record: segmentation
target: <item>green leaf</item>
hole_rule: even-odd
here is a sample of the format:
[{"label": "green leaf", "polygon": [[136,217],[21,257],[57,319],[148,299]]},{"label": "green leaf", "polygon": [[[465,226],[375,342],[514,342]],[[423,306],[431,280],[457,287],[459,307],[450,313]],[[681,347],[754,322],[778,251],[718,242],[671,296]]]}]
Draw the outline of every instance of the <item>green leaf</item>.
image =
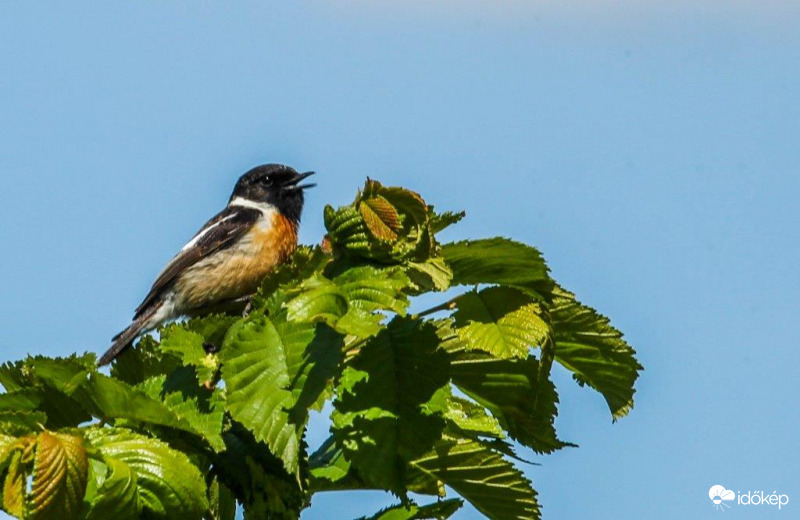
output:
[{"label": "green leaf", "polygon": [[346,298],[349,307],[367,312],[382,311],[390,311],[404,316],[409,302],[403,291],[409,285],[409,280],[405,273],[399,268],[381,268],[365,265],[351,268],[334,278],[333,281]]},{"label": "green leaf", "polygon": [[438,214],[433,211],[433,207],[429,206],[430,222],[431,229],[433,233],[438,233],[448,227],[461,221],[466,215],[466,213],[462,211],[458,212],[452,212],[448,211]]},{"label": "green leaf", "polygon": [[75,426],[92,418],[81,399],[71,397],[84,383],[90,370],[94,370],[94,356],[90,354],[82,356],[73,355],[66,358],[46,358],[42,356],[29,357],[22,361],[5,367],[5,377],[17,381],[9,383],[18,390],[0,396],[0,410],[34,410],[46,414],[45,425],[51,429]]},{"label": "green leaf", "polygon": [[306,475],[302,464],[300,479],[295,475],[287,473],[281,460],[272,455],[265,444],[256,441],[251,432],[238,423],[233,423],[231,429],[224,434],[226,450],[213,458],[212,465],[220,483],[232,491],[243,508],[245,519],[298,519],[302,508],[306,506],[308,498],[300,486],[305,481]]},{"label": "green leaf", "polygon": [[633,406],[634,384],[642,367],[635,358],[635,350],[622,339],[622,333],[611,325],[608,319],[591,308],[582,304],[576,300],[573,294],[558,287],[550,310],[555,336],[555,360],[572,372],[576,381],[582,385],[587,384],[603,395],[615,420],[627,414]]},{"label": "green leaf", "polygon": [[548,378],[541,379],[540,363],[532,355],[525,359],[497,359],[487,354],[467,351],[462,340],[452,329],[449,320],[440,320],[437,324],[443,348],[449,352],[451,361],[452,382],[469,397],[492,413],[506,432],[515,440],[541,453],[548,453],[566,446],[574,446],[557,439],[554,423],[557,412],[558,397],[553,384]]},{"label": "green leaf", "polygon": [[494,416],[487,414],[484,407],[466,399],[455,396],[450,396],[448,404],[448,408],[445,417],[455,425],[461,433],[471,436],[476,436],[491,437],[500,439],[504,437],[503,429],[498,421]]},{"label": "green leaf", "polygon": [[228,410],[233,418],[252,431],[257,440],[266,442],[272,452],[282,460],[288,472],[294,474],[298,469],[302,433],[308,418],[308,408],[317,401],[332,378],[336,375],[341,357],[342,337],[323,324],[287,322],[284,314],[270,316],[252,315],[232,328],[219,355],[223,363],[222,374],[227,390]]},{"label": "green leaf", "polygon": [[144,336],[137,344],[135,348],[128,348],[113,361],[111,368],[111,374],[114,378],[130,385],[136,385],[149,378],[168,373],[181,365],[180,359],[174,355],[162,351],[160,345],[150,336]]},{"label": "green leaf", "polygon": [[159,346],[162,351],[176,356],[184,366],[193,366],[197,370],[198,380],[200,384],[213,381],[215,374],[219,368],[218,355],[211,353],[206,353],[205,345],[221,346],[227,331],[239,318],[225,315],[211,315],[201,318],[197,318],[181,324],[173,324],[161,330],[161,341]]},{"label": "green leaf", "polygon": [[233,493],[228,487],[220,483],[216,477],[209,488],[209,496],[210,510],[207,518],[210,520],[235,520],[236,510],[236,499]]},{"label": "green leaf", "polygon": [[427,323],[407,318],[395,318],[379,334],[368,341],[343,372],[338,384],[333,419],[333,432],[338,444],[343,447],[345,455],[368,485],[403,493],[405,462],[428,450],[440,436],[445,423],[442,415],[446,409],[449,370],[446,353],[435,350],[438,343],[435,327]]},{"label": "green leaf", "polygon": [[553,288],[553,283],[549,276],[547,265],[538,250],[530,246],[504,238],[498,238],[462,241],[443,245],[441,251],[444,258],[453,271],[453,284],[462,284],[469,285],[485,283],[508,285],[524,290],[539,299],[547,299]]},{"label": "green leaf", "polygon": [[434,253],[435,245],[430,227],[428,207],[419,195],[407,189],[395,187],[385,187],[376,181],[368,179],[363,190],[359,194],[353,204],[336,209],[328,206],[324,209],[325,224],[334,254],[364,258],[384,263],[396,263],[411,260],[423,262]]},{"label": "green leaf", "polygon": [[289,261],[274,268],[263,281],[258,291],[251,300],[253,310],[263,310],[267,305],[270,298],[280,287],[293,286],[305,279],[311,277],[313,273],[321,271],[330,260],[330,256],[319,247],[300,246],[295,251]]},{"label": "green leaf", "polygon": [[288,320],[309,322],[319,320],[324,322],[333,327],[339,319],[347,313],[348,302],[345,296],[334,283],[319,273],[315,273],[312,277],[304,281],[299,289],[299,294],[287,303]]},{"label": "green leaf", "polygon": [[418,294],[432,290],[443,291],[449,288],[453,277],[453,273],[442,257],[432,257],[423,262],[408,262],[407,274],[413,283],[414,294]]},{"label": "green leaf", "polygon": [[[200,472],[187,456],[158,440],[139,435],[121,428],[91,428],[86,431],[86,439],[99,454],[109,469],[89,513],[90,518],[116,518],[116,516],[102,516],[113,513],[125,517],[125,511],[147,511],[160,518],[200,518],[208,508],[205,482]],[[131,491],[131,484],[135,485],[135,492]]]},{"label": "green leaf", "polygon": [[491,519],[540,519],[540,511],[535,492],[523,474],[499,454],[480,442],[473,440],[453,438],[445,438],[438,442],[432,451],[412,462],[412,467],[443,482],[468,501],[479,511]]},{"label": "green leaf", "polygon": [[139,499],[136,474],[133,468],[121,460],[108,457],[100,467],[106,471],[100,476],[102,482],[97,491],[87,513],[87,520],[103,520],[107,519],[122,520],[135,520],[141,517],[143,504]]},{"label": "green leaf", "polygon": [[334,436],[330,436],[309,458],[309,466],[311,477],[310,489],[314,492],[322,491],[364,489],[366,485],[351,471],[351,463],[345,458],[343,450],[337,444]]},{"label": "green leaf", "polygon": [[212,391],[200,386],[198,378],[193,367],[184,367],[168,374],[151,378],[136,386],[154,400],[159,400],[181,420],[188,424],[192,431],[198,433],[216,451],[224,450],[224,443],[221,436],[224,416],[224,399],[218,389]]},{"label": "green leaf", "polygon": [[21,461],[22,455],[22,451],[15,451],[12,456],[3,486],[3,509],[10,514],[18,518],[23,519],[26,508],[26,475]]},{"label": "green leaf", "polygon": [[405,520],[436,519],[443,520],[451,517],[459,509],[463,506],[463,501],[458,499],[450,499],[422,506],[415,504],[406,505],[400,504],[387,508],[368,518],[362,516],[362,520]]},{"label": "green leaf", "polygon": [[88,461],[82,438],[74,435],[44,431],[38,435],[34,464],[33,480],[27,509],[32,519],[39,520],[51,519],[56,520],[77,519],[81,508],[88,477]]},{"label": "green leaf", "polygon": [[33,388],[14,390],[8,393],[0,394],[0,412],[29,411],[34,411],[42,404],[43,398],[41,391]]},{"label": "green leaf", "polygon": [[550,327],[543,317],[544,313],[540,305],[520,291],[509,287],[491,287],[478,291],[471,291],[457,298],[457,311],[453,314],[459,336],[465,344],[468,350],[479,350],[489,353],[498,358],[527,357],[530,348],[541,345],[550,333]]}]

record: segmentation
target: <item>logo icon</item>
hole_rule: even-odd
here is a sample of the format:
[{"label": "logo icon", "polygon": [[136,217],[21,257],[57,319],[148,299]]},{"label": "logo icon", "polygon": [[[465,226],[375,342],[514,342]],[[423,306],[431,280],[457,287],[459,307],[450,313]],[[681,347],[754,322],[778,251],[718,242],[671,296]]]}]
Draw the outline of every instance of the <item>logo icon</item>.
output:
[{"label": "logo icon", "polygon": [[714,508],[723,511],[727,508],[731,508],[732,507],[725,502],[735,501],[736,496],[733,491],[725,489],[725,487],[720,485],[714,485],[709,490],[709,498],[711,499]]}]

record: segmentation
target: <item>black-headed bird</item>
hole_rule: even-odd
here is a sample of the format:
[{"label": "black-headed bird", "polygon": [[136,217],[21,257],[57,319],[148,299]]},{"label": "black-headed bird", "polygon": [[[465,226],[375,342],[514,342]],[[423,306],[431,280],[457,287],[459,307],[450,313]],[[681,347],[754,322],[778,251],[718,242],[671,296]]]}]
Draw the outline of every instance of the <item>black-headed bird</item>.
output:
[{"label": "black-headed bird", "polygon": [[315,185],[299,183],[315,172],[299,173],[288,166],[269,164],[253,168],[238,179],[226,208],[208,221],[165,267],[136,311],[132,323],[115,337],[111,346],[99,360],[98,365],[108,364],[134,341],[141,334],[154,329],[170,319],[247,297],[255,292],[263,278],[277,265],[287,260],[296,248],[298,228],[304,201],[303,190]]}]

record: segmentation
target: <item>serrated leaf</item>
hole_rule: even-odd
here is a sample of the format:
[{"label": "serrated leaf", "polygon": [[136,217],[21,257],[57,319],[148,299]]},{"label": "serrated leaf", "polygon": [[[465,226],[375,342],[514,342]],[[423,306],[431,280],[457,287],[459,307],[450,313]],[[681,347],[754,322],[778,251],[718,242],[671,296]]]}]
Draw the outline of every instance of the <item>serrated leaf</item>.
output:
[{"label": "serrated leaf", "polygon": [[622,333],[611,325],[609,319],[577,301],[573,294],[558,287],[550,310],[555,336],[555,360],[573,373],[575,379],[581,384],[587,384],[603,395],[615,420],[627,414],[633,406],[634,384],[642,367],[635,358],[635,350],[622,339]]},{"label": "serrated leaf", "polygon": [[466,215],[465,211],[455,212],[448,211],[438,214],[433,211],[433,207],[429,206],[430,222],[431,229],[433,233],[438,233],[448,227],[461,221]]},{"label": "serrated leaf", "polygon": [[213,458],[213,466],[221,484],[231,489],[244,510],[245,519],[297,519],[300,515],[300,511],[307,503],[307,496],[300,486],[305,483],[306,475],[304,465],[300,467],[300,477],[287,473],[281,460],[274,456],[265,444],[255,440],[251,432],[238,423],[233,423],[231,429],[224,434],[226,450]]},{"label": "serrated leaf", "polygon": [[554,426],[557,410],[558,398],[555,387],[548,378],[540,379],[539,361],[532,356],[525,359],[497,359],[487,354],[467,351],[463,342],[452,328],[450,320],[440,320],[437,324],[443,348],[450,353],[453,383],[470,398],[491,412],[506,432],[515,440],[541,453],[548,453],[566,446],[574,446],[558,439]]},{"label": "serrated leaf", "polygon": [[444,424],[442,415],[446,409],[447,387],[450,378],[446,354],[436,351],[438,340],[433,325],[407,318],[396,318],[376,336],[370,339],[343,372],[339,380],[333,417],[333,433],[348,459],[368,485],[403,493],[405,462],[425,451],[439,438]]},{"label": "serrated leaf", "polygon": [[159,400],[181,420],[186,422],[191,429],[198,434],[216,451],[224,450],[224,443],[221,436],[224,416],[224,400],[219,389],[208,390],[200,386],[195,370],[191,367],[184,367],[168,374],[151,378],[137,386],[141,390],[153,399]]},{"label": "serrated leaf", "polygon": [[456,396],[450,396],[448,403],[448,407],[445,417],[450,421],[463,433],[470,435],[499,438],[505,437],[502,427],[495,417],[487,413],[484,407],[466,399]]},{"label": "serrated leaf", "polygon": [[497,237],[489,239],[468,240],[441,245],[441,253],[447,263],[453,270],[453,284],[471,285],[485,283],[506,285],[519,288],[540,299],[547,299],[553,288],[553,283],[549,275],[547,266],[539,251],[530,246],[504,238]]},{"label": "serrated leaf", "polygon": [[547,453],[571,445],[558,440],[554,426],[558,400],[554,385],[548,380],[539,381],[539,363],[533,356],[523,360],[499,360],[484,356],[466,355],[452,360],[453,382],[468,396],[489,410],[513,439],[541,453]]},{"label": "serrated leaf", "polygon": [[[99,453],[110,469],[105,481],[112,479],[106,487],[100,487],[105,491],[98,494],[99,499],[91,507],[101,512],[115,510],[112,500],[118,500],[120,504],[125,504],[124,510],[146,511],[160,518],[200,518],[208,508],[205,482],[199,470],[185,454],[171,448],[163,442],[119,428],[93,428],[87,430],[86,439]],[[131,504],[130,482],[135,482],[135,505]]]},{"label": "serrated leaf", "polygon": [[400,504],[387,508],[368,518],[364,517],[360,520],[412,520],[431,519],[444,520],[451,517],[455,512],[463,506],[463,501],[458,499],[449,499],[421,506],[416,504],[405,505]]},{"label": "serrated leaf", "polygon": [[87,520],[104,520],[108,519],[121,520],[135,520],[141,517],[143,505],[139,498],[136,474],[131,466],[121,460],[109,457],[101,467],[106,470],[101,476],[102,482],[98,489],[94,499],[91,503],[87,515]]},{"label": "serrated leaf", "polygon": [[82,438],[75,435],[43,431],[38,436],[34,462],[33,480],[27,510],[34,520],[69,520],[78,518],[87,484],[88,474],[88,461]]},{"label": "serrated leaf", "polygon": [[275,267],[262,282],[257,292],[251,299],[253,310],[263,310],[271,296],[275,292],[282,286],[294,286],[300,281],[310,277],[316,272],[321,272],[329,261],[331,257],[319,247],[299,246],[288,261]]},{"label": "serrated leaf", "polygon": [[212,345],[219,348],[223,341],[227,330],[240,318],[224,315],[212,315],[201,318],[197,318],[181,324],[174,324],[162,329],[159,347],[162,351],[177,357],[184,366],[193,366],[197,372],[197,378],[200,384],[213,380],[215,374],[219,367],[218,359],[216,354],[206,352],[205,345]]},{"label": "serrated leaf", "polygon": [[226,486],[220,483],[216,477],[209,488],[209,497],[210,509],[208,515],[208,520],[235,520],[237,506],[235,497],[232,491]]},{"label": "serrated leaf", "polygon": [[391,241],[395,241],[398,237],[397,232],[402,230],[400,216],[395,208],[383,197],[381,195],[362,199],[359,205],[359,211],[368,229],[374,237],[380,240]]},{"label": "serrated leaf", "polygon": [[540,519],[540,511],[535,492],[523,474],[499,454],[478,441],[454,438],[445,438],[438,442],[433,451],[411,462],[412,467],[443,482],[490,519]]},{"label": "serrated leaf", "polygon": [[317,320],[323,321],[329,325],[334,326],[340,317],[346,314],[348,306],[347,298],[334,283],[326,278],[321,274],[315,273],[312,277],[304,281],[299,289],[299,294],[293,298],[287,303],[288,319],[292,321],[300,321],[309,322]]},{"label": "serrated leaf", "polygon": [[468,350],[481,350],[501,359],[515,357],[522,358],[527,357],[530,348],[541,345],[550,333],[550,327],[543,317],[544,313],[540,305],[520,291],[509,287],[491,287],[478,291],[471,291],[457,298],[457,311],[453,314],[459,336],[464,342]]},{"label": "serrated leaf", "polygon": [[374,335],[381,329],[380,323],[385,316],[377,311],[388,311],[404,314],[409,302],[402,290],[410,283],[402,270],[395,268],[378,268],[370,266],[360,266],[350,268],[331,279],[316,273],[287,295],[288,301],[285,305],[290,321],[310,322],[322,321],[342,333],[363,337]]},{"label": "serrated leaf", "polygon": [[4,482],[3,489],[3,509],[10,514],[20,519],[24,517],[26,506],[26,496],[25,492],[26,480],[26,476],[23,468],[21,462],[22,455],[21,451],[15,451],[12,456]]},{"label": "serrated leaf", "polygon": [[285,315],[266,316],[252,315],[249,319],[238,324],[231,330],[220,353],[223,364],[222,375],[226,385],[228,409],[232,417],[253,432],[257,440],[266,442],[272,452],[282,460],[288,472],[294,475],[298,469],[302,433],[308,418],[308,408],[315,403],[337,371],[341,357],[342,340],[340,336],[322,324],[287,322]]},{"label": "serrated leaf", "polygon": [[373,266],[356,266],[333,278],[333,281],[345,296],[350,307],[369,312],[385,310],[404,315],[409,304],[408,299],[403,293],[403,289],[408,286],[409,280],[405,273],[399,268],[386,268],[380,269]]},{"label": "serrated leaf", "polygon": [[417,294],[433,290],[439,291],[443,291],[449,288],[454,273],[441,257],[432,257],[423,262],[408,262],[408,267],[407,272],[414,286],[415,292]]},{"label": "serrated leaf", "polygon": [[430,229],[428,209],[422,198],[416,193],[406,189],[397,187],[385,187],[376,181],[368,179],[363,190],[358,195],[355,202],[351,205],[335,209],[329,206],[325,210],[325,223],[331,247],[335,255],[342,255],[360,257],[384,263],[396,263],[410,260],[423,262],[434,253],[435,243]]},{"label": "serrated leaf", "polygon": [[127,349],[114,360],[111,366],[111,373],[112,377],[130,385],[135,385],[149,378],[168,373],[181,365],[181,361],[177,356],[162,351],[159,344],[150,336],[144,336],[134,348]]}]

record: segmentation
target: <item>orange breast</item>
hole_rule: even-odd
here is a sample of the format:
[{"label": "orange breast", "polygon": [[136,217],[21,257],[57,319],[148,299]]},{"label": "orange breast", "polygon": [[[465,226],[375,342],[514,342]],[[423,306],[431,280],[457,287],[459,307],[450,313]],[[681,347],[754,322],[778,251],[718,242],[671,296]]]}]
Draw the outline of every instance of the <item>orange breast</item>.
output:
[{"label": "orange breast", "polygon": [[199,308],[221,301],[238,298],[255,292],[263,278],[277,265],[287,260],[296,248],[297,242],[297,226],[286,218],[276,212],[268,219],[258,223],[235,244],[200,261],[185,272],[176,285],[182,304],[190,308]]}]

